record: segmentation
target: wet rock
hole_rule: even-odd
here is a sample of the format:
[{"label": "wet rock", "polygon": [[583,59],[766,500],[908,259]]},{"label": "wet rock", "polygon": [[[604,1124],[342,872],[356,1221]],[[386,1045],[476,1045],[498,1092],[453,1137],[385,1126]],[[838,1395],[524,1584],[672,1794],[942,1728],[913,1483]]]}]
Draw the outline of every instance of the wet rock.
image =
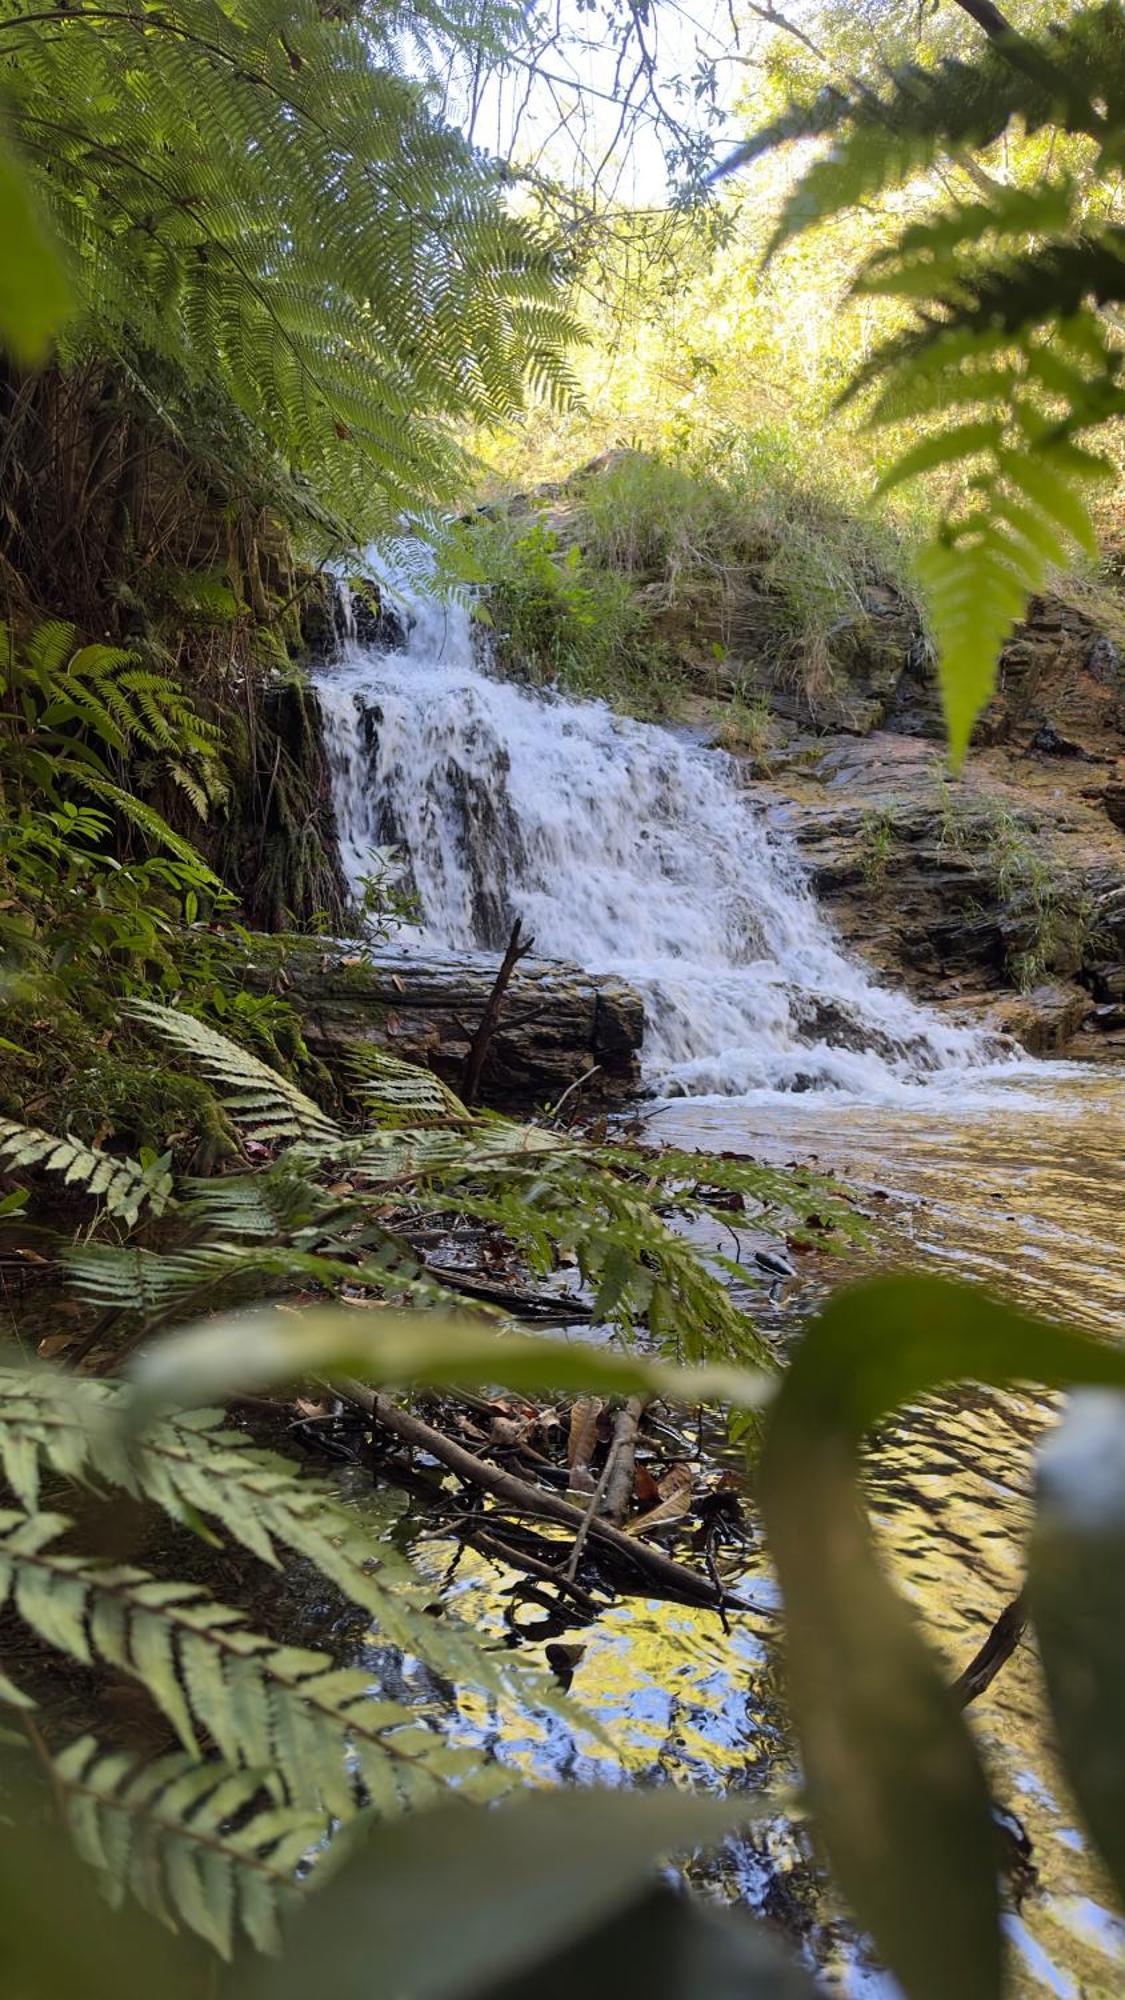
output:
[{"label": "wet rock", "polygon": [[[356,1043],[370,1042],[432,1069],[457,1089],[470,1043],[497,977],[498,957],[485,953],[421,955],[392,948],[283,934],[253,938],[242,974],[250,990],[281,992],[298,1009],[311,1050],[330,1062]],[[590,974],[554,960],[522,960],[511,980],[483,1073],[482,1092],[485,1102],[515,1108],[550,1103],[597,1065],[589,1093],[602,1101],[625,1095],[639,1085],[638,1058],[644,1032],[644,1004],[639,994],[624,979]]]},{"label": "wet rock", "polygon": [[1102,794],[1102,800],[1106,813],[1112,824],[1120,830],[1125,831],[1125,783],[1112,781],[1106,785]]},{"label": "wet rock", "polygon": [[1073,983],[1060,981],[1039,986],[1027,994],[1015,995],[996,1004],[988,1017],[995,1028],[1014,1037],[1031,1055],[1055,1054],[1078,1033],[1096,1011],[1088,991]]}]

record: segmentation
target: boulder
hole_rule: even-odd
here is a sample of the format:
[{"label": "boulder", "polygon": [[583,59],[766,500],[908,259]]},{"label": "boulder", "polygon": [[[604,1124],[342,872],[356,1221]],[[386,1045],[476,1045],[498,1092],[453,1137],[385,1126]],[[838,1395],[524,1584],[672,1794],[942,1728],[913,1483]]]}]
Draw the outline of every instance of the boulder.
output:
[{"label": "boulder", "polygon": [[[299,1012],[310,1049],[330,1063],[352,1044],[370,1042],[432,1069],[457,1089],[468,1050],[494,984],[500,958],[486,953],[420,953],[397,948],[282,934],[252,938],[243,976],[250,990],[282,992]],[[594,1068],[590,1092],[602,1101],[618,1099],[636,1088],[645,1021],[643,999],[626,981],[545,959],[524,959],[512,975],[482,1075],[482,1097],[490,1104],[519,1109],[553,1100]]]},{"label": "boulder", "polygon": [[1090,994],[1073,982],[1059,981],[1040,986],[1025,994],[1014,995],[998,1003],[990,1010],[989,1021],[994,1028],[1015,1038],[1030,1054],[1040,1056],[1056,1053],[1076,1036],[1096,1010]]}]

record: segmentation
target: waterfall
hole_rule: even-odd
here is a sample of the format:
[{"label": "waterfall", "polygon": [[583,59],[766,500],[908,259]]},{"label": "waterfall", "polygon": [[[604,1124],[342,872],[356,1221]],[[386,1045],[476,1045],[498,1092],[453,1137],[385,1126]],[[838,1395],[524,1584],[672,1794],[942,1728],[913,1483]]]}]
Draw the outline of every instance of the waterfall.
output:
[{"label": "waterfall", "polygon": [[355,888],[370,868],[373,850],[396,848],[417,896],[421,920],[412,937],[424,949],[502,949],[516,915],[535,939],[536,953],[626,977],[644,993],[648,1017],[644,1057],[648,1081],[659,1094],[725,1095],[833,1089],[864,1097],[898,1096],[922,1082],[947,1083],[996,1055],[996,1045],[886,989],[842,951],[812,895],[793,841],[745,796],[735,761],[662,727],[621,718],[600,701],[576,701],[492,677],[481,667],[465,607],[412,598],[402,646],[382,652],[350,640],[318,681],[346,874]]}]

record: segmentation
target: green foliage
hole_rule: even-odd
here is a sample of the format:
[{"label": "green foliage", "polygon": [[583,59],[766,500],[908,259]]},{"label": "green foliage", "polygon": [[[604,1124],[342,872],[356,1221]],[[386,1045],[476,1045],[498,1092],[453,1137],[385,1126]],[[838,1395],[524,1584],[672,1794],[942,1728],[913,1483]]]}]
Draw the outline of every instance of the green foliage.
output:
[{"label": "green foliage", "polygon": [[[434,73],[462,29],[457,14],[399,9],[360,16],[262,0],[249,10],[194,0],[140,13],[61,8],[27,23],[12,0],[0,14],[4,95],[11,130],[22,149],[30,192],[48,211],[71,267],[76,311],[65,332],[64,361],[94,348],[126,358],[128,369],[171,414],[204,390],[219,414],[210,436],[215,463],[248,423],[258,465],[317,536],[358,545],[452,494],[463,467],[449,425],[467,416],[490,422],[518,408],[525,380],[549,396],[566,394],[568,322],[558,303],[556,261],[527,225],[505,211],[497,168],[436,114],[429,90],[411,77],[405,51],[420,29]],[[43,295],[39,330],[29,315],[27,339],[40,343],[53,317]]]},{"label": "green foliage", "polygon": [[[843,1293],[830,1303],[796,1350],[767,1426],[760,1481],[764,1519],[785,1602],[789,1693],[812,1807],[842,1889],[911,2000],[946,2000],[950,1992],[994,2000],[1001,1986],[1001,1934],[987,1787],[977,1753],[953,1695],[909,1611],[884,1574],[858,1502],[860,1441],[889,1411],[961,1376],[1002,1387],[1031,1378],[1057,1388],[1090,1383],[1125,1389],[1125,1356],[1116,1348],[1065,1327],[1053,1327],[991,1299],[980,1289],[935,1279],[896,1278]],[[1109,1650],[1099,1646],[1082,1664],[1112,1706],[1106,1674],[1116,1672]],[[1121,1401],[1113,1412],[1119,1451]]]},{"label": "green foliage", "polygon": [[293,1894],[294,1869],[324,1828],[316,1815],[260,1807],[269,1794],[271,1771],[234,1771],[174,1753],[137,1768],[122,1753],[101,1751],[93,1738],[83,1736],[55,1761],[54,1773],[64,1800],[66,1820],[79,1854],[102,1874],[108,1893],[119,1903],[128,1889],[152,1915],[173,1927],[180,1922],[229,1959],[237,1927],[261,1950],[276,1950],[280,1940],[280,1916]]},{"label": "green foliage", "polygon": [[[866,259],[853,282],[854,295],[898,301],[901,324],[862,364],[846,393],[867,395],[872,425],[914,425],[916,438],[884,474],[883,489],[945,468],[957,471],[957,493],[917,563],[940,655],[943,691],[954,760],[964,753],[975,717],[993,689],[997,654],[1011,626],[1052,568],[1095,548],[1090,496],[1111,471],[1110,461],[1081,440],[1125,411],[1120,381],[1121,352],[1107,318],[1125,299],[1125,239],[1113,219],[1089,212],[1074,176],[1059,169],[1030,188],[989,185],[983,198],[948,202],[923,221],[910,221]],[[774,247],[865,200],[901,186],[959,148],[991,148],[1017,123],[1030,134],[1047,128],[1083,136],[1096,178],[1117,172],[1125,145],[1121,107],[1125,67],[1125,19],[1116,0],[1078,10],[1037,39],[1000,34],[971,62],[951,59],[892,72],[878,88],[833,89],[792,106],[741,150],[742,161],[794,139],[831,137],[832,145],[805,169],[781,211]]]},{"label": "green foliage", "polygon": [[745,434],[725,431],[709,448],[662,457],[626,450],[577,474],[560,490],[537,501],[531,518],[514,502],[511,513],[477,517],[461,531],[464,564],[475,581],[484,583],[499,667],[598,696],[641,716],[667,714],[693,684],[733,684],[744,699],[757,668],[798,681],[813,704],[869,638],[866,597],[872,585],[896,587],[904,575],[894,536],[862,521]]},{"label": "green foliage", "polygon": [[172,1182],[166,1154],[146,1166],[130,1159],[117,1157],[72,1138],[63,1138],[0,1118],[0,1163],[7,1171],[20,1170],[61,1174],[65,1185],[76,1185],[103,1203],[106,1214],[119,1218],[126,1227],[135,1223],[146,1204],[159,1216],[171,1195]]},{"label": "green foliage", "polygon": [[[848,1207],[814,1179],[738,1161],[701,1163],[690,1153],[593,1146],[540,1128],[469,1113],[437,1078],[394,1059],[362,1054],[367,1130],[346,1133],[294,1084],[204,1023],[154,1003],[140,1002],[134,1013],[191,1057],[221,1089],[225,1113],[257,1144],[281,1150],[254,1176],[182,1184],[170,1200],[163,1159],[151,1170],[113,1158],[124,1175],[160,1174],[166,1213],[159,1249],[141,1241],[76,1246],[67,1253],[66,1265],[80,1298],[100,1309],[107,1339],[123,1333],[131,1343],[144,1326],[179,1319],[227,1300],[312,1285],[333,1295],[345,1286],[392,1302],[449,1305],[455,1296],[410,1248],[410,1220],[422,1204],[426,1216],[502,1235],[528,1270],[549,1278],[567,1258],[591,1289],[595,1319],[628,1336],[643,1326],[667,1354],[691,1360],[765,1358],[752,1324],[730,1301],[723,1258],[702,1261],[676,1224],[737,1192],[767,1228],[782,1230],[809,1200],[844,1231],[856,1226]],[[39,1160],[68,1143],[12,1126],[11,1147]]]},{"label": "green foliage", "polygon": [[178,925],[223,902],[222,885],[190,844],[134,788],[142,758],[185,792],[197,812],[224,797],[216,726],[199,717],[174,679],[145,669],[132,655],[103,645],[76,647],[73,629],[52,621],[38,626],[21,648],[7,628],[0,629],[0,943],[9,967],[45,977],[64,998],[96,982],[119,994],[151,977],[173,979]]},{"label": "green foliage", "polygon": [[737,692],[728,703],[716,704],[714,714],[716,744],[731,753],[761,757],[769,750],[771,736],[769,704],[762,695],[756,695],[749,701]]},{"label": "green foliage", "polygon": [[[197,1585],[73,1551],[70,1520],[39,1505],[42,1476],[122,1490],[154,1502],[179,1524],[232,1540],[273,1568],[296,1556],[312,1562],[339,1591],[370,1614],[385,1640],[428,1662],[436,1673],[505,1696],[521,1684],[519,1672],[489,1658],[454,1623],[425,1616],[423,1588],[388,1547],[375,1549],[328,1485],[304,1479],[290,1462],[257,1449],[215,1409],[168,1417],[138,1435],[122,1388],[55,1373],[4,1369],[0,1464],[20,1507],[0,1514],[0,1590],[41,1642],[83,1664],[102,1663],[140,1682],[183,1748],[146,1764],[85,1737],[65,1749],[53,1768],[80,1851],[104,1872],[117,1900],[128,1890],[160,1918],[176,1918],[228,1956],[239,1923],[260,1948],[274,1948],[281,1906],[296,1890],[295,1865],[324,1842],[332,1820],[353,1816],[364,1804],[390,1815],[454,1782],[487,1795],[498,1789],[498,1775],[448,1748],[418,1710],[372,1698],[369,1674],[338,1668],[329,1653],[278,1644],[249,1629],[244,1616]],[[28,1695],[5,1679],[0,1694],[19,1710],[30,1707]]]},{"label": "green foliage", "polygon": [[890,808],[868,809],[863,816],[860,831],[860,864],[865,880],[876,885],[885,878],[889,865],[895,837],[895,816]]},{"label": "green foliage", "polygon": [[3,232],[0,243],[0,341],[19,365],[30,368],[42,362],[72,303],[70,285],[57,248],[31,194],[25,168],[0,139],[0,212],[3,216]]},{"label": "green foliage", "polygon": [[134,1364],[130,1424],[140,1430],[155,1412],[220,1401],[251,1386],[258,1392],[312,1375],[347,1374],[376,1386],[471,1388],[501,1377],[508,1390],[524,1393],[589,1389],[606,1394],[678,1394],[689,1401],[724,1400],[739,1409],[757,1409],[770,1393],[771,1379],[762,1373],[721,1367],[673,1368],[631,1353],[592,1350],[500,1328],[464,1315],[383,1312],[374,1317],[336,1308],[321,1312],[308,1310],[290,1322],[275,1312],[189,1330],[163,1341]]},{"label": "green foliage", "polygon": [[152,1001],[133,1002],[132,1014],[172,1040],[196,1061],[209,1080],[227,1089],[226,1105],[231,1116],[256,1140],[270,1142],[286,1138],[300,1138],[329,1145],[340,1136],[338,1126],[287,1077],[201,1021]]},{"label": "green foliage", "polygon": [[[764,1379],[731,1368],[679,1374],[644,1358],[515,1336],[493,1312],[457,1303],[394,1230],[415,1206],[514,1230],[513,1243],[544,1266],[571,1242],[597,1291],[599,1316],[625,1332],[642,1316],[669,1346],[746,1348],[753,1336],[714,1276],[661,1217],[707,1205],[695,1156],[669,1155],[658,1163],[469,1114],[431,1079],[394,1060],[365,1066],[373,1129],[349,1137],[285,1080],[199,1022],[142,1002],[141,1017],[195,1059],[223,1089],[231,1114],[276,1155],[260,1173],[170,1188],[160,1160],[160,1248],[145,1243],[136,1164],[105,1155],[17,1128],[5,1142],[10,1165],[51,1164],[113,1200],[115,1224],[134,1227],[133,1241],[76,1244],[64,1258],[73,1297],[97,1311],[97,1335],[111,1346],[230,1297],[301,1286],[399,1305],[444,1306],[445,1316],[357,1311],[268,1322],[241,1317],[151,1348],[129,1386],[41,1369],[0,1369],[0,1466],[15,1503],[0,1514],[0,1592],[39,1641],[84,1666],[110,1668],[139,1682],[181,1747],[152,1763],[83,1736],[56,1760],[54,1781],[81,1852],[104,1872],[115,1897],[130,1892],[228,1955],[241,1927],[258,1946],[271,1946],[297,1863],[367,1802],[385,1817],[448,1786],[492,1792],[499,1775],[448,1746],[416,1711],[370,1697],[369,1676],[338,1668],[329,1654],[277,1644],[195,1582],[85,1553],[58,1486],[119,1490],[159,1506],[175,1523],[240,1547],[270,1567],[299,1556],[369,1614],[381,1635],[446,1677],[505,1699],[523,1684],[517,1670],[482,1652],[450,1620],[425,1616],[425,1589],[387,1546],[376,1550],[329,1490],[227,1426],[214,1398],[347,1367],[375,1382],[458,1385],[493,1375],[516,1387],[596,1384],[604,1392],[714,1394],[754,1408]],[[773,1199],[784,1179],[724,1161],[717,1181]],[[386,1121],[441,1111],[446,1125],[401,1126]],[[30,1698],[9,1676],[0,1693],[19,1710]],[[584,1178],[590,1220],[571,1215]]]},{"label": "green foliage", "polygon": [[944,844],[977,851],[990,887],[1004,913],[1006,935],[1011,937],[1005,970],[1021,991],[1030,991],[1051,971],[1075,972],[1081,965],[1094,925],[1093,902],[1085,883],[1062,863],[1047,832],[1032,814],[1021,814],[991,801],[982,812],[945,794],[941,806],[941,837]]},{"label": "green foliage", "polygon": [[501,670],[540,684],[556,684],[581,696],[602,696],[643,714],[658,715],[667,711],[668,690],[643,617],[626,579],[584,562],[580,547],[566,543],[549,520],[520,514],[508,519],[479,517],[462,529],[454,559],[459,569],[486,588],[481,615],[490,630],[495,658]]}]

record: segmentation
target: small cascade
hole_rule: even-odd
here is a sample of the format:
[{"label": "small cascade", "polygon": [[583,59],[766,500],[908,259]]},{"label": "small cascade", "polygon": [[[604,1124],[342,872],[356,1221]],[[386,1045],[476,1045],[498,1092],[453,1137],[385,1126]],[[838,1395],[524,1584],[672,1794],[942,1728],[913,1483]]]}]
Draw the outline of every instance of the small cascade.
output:
[{"label": "small cascade", "polygon": [[518,915],[540,954],[626,977],[644,993],[648,1015],[645,1062],[650,1084],[660,1094],[747,1096],[758,1092],[834,1090],[883,1099],[923,1083],[948,1082],[995,1057],[996,1045],[977,1031],[954,1025],[880,985],[842,950],[815,903],[793,842],[746,799],[733,761],[667,729],[618,717],[600,702],[578,702],[492,677],[481,668],[466,608],[419,597],[408,602],[402,646],[385,651],[350,640],[318,681],[346,874],[357,889],[377,850],[398,849],[417,895],[422,919],[413,936],[424,949],[501,949]]}]

